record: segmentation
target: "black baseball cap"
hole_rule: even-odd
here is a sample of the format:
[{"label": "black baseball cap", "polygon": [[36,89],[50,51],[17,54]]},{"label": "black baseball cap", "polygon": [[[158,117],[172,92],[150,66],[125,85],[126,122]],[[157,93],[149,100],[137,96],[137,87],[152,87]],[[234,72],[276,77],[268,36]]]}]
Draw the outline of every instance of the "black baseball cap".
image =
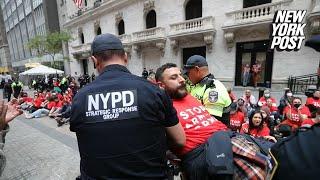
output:
[{"label": "black baseball cap", "polygon": [[189,57],[185,65],[184,64],[184,68],[189,69],[187,68],[192,68],[196,66],[200,67],[207,66],[208,66],[208,64],[206,60],[203,56],[198,55],[194,55],[190,57]]},{"label": "black baseball cap", "polygon": [[122,50],[124,49],[121,41],[118,37],[112,34],[106,33],[107,34],[102,34],[95,37],[91,45],[91,54],[96,54],[94,53],[102,52],[108,50]]}]

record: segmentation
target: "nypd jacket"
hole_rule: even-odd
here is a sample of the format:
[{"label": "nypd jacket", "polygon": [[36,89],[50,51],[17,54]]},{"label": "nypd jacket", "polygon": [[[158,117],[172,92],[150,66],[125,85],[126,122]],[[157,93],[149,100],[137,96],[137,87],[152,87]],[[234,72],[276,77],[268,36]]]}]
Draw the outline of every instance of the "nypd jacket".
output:
[{"label": "nypd jacket", "polygon": [[81,159],[80,167],[82,179],[128,179],[132,178],[141,179],[163,179],[166,177],[165,172],[165,158],[166,144],[165,127],[169,127],[178,124],[178,119],[171,100],[167,94],[154,85],[140,77],[131,74],[124,66],[116,65],[109,65],[104,70],[93,82],[81,89],[74,98],[71,112],[70,125],[70,130],[76,132]]}]

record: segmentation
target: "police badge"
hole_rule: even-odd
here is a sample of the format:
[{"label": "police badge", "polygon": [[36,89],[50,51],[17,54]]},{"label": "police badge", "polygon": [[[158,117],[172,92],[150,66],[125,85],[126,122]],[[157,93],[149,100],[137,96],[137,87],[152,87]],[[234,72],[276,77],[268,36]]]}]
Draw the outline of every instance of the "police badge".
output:
[{"label": "police badge", "polygon": [[210,91],[209,93],[208,100],[209,98],[209,102],[214,103],[218,100],[218,92],[214,91]]}]

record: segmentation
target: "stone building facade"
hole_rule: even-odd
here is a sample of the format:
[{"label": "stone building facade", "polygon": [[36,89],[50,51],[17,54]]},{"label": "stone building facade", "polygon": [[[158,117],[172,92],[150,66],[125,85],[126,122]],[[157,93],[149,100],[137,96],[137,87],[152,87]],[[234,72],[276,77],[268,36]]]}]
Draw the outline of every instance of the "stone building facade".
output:
[{"label": "stone building facade", "polygon": [[320,0],[241,0],[237,1],[231,0],[114,0],[86,0],[79,10],[72,1],[66,1],[67,15],[63,27],[71,32],[74,40],[69,43],[70,71],[72,75],[95,72],[94,65],[89,59],[91,42],[98,33],[110,33],[119,35],[129,56],[129,71],[140,76],[144,67],[155,70],[161,65],[168,62],[172,62],[182,66],[190,55],[199,54],[207,58],[210,70],[216,77],[230,86],[238,86],[242,84],[242,70],[244,65],[261,64],[261,70],[258,86],[264,86],[271,82],[272,88],[278,88],[286,83],[289,76],[316,73],[319,62],[319,54],[312,49],[303,45],[301,49],[295,52],[277,51],[270,51],[268,47],[270,43],[270,25],[277,10],[307,10],[307,14],[304,20],[307,25],[305,29],[306,39],[320,32]]},{"label": "stone building facade", "polygon": [[15,72],[25,70],[25,65],[28,63],[36,63],[51,62],[52,60],[50,56],[44,56],[39,58],[36,51],[32,51],[26,46],[30,39],[31,39],[37,35],[45,35],[49,32],[59,31],[59,23],[56,2],[51,0],[4,0],[0,2],[0,3],[4,20],[5,28],[6,33],[9,47],[12,67]]},{"label": "stone building facade", "polygon": [[11,68],[10,53],[7,38],[5,29],[4,22],[2,14],[2,11],[0,7],[0,72],[9,72],[9,71]]}]

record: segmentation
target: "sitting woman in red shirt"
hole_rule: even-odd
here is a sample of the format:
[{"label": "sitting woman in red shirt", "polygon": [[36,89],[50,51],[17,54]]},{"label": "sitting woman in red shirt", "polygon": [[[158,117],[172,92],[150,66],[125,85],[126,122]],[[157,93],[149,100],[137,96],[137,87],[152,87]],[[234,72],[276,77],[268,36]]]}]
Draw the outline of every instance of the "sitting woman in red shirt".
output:
[{"label": "sitting woman in red shirt", "polygon": [[260,111],[254,111],[249,117],[249,123],[244,123],[241,128],[240,133],[245,133],[250,135],[254,137],[262,137],[268,140],[270,140],[276,142],[276,140],[274,137],[270,136],[270,131],[266,124],[263,121],[263,117]]},{"label": "sitting woman in red shirt", "polygon": [[232,103],[230,106],[230,129],[233,131],[239,132],[243,123],[245,122],[244,115],[243,111],[242,113],[241,111],[238,107],[237,103]]}]

